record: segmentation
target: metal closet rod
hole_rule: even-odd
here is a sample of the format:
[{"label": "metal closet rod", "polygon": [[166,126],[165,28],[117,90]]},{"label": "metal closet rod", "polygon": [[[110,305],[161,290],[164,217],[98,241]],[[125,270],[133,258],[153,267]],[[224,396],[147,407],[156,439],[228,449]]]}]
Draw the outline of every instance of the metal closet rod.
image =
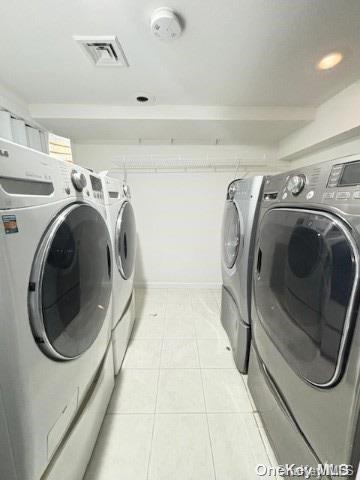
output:
[{"label": "metal closet rod", "polygon": [[164,166],[150,166],[152,165],[144,166],[131,166],[127,165],[122,167],[117,167],[109,169],[112,172],[141,171],[154,172],[163,172],[172,171],[185,172],[189,171],[193,172],[210,171],[236,171],[239,173],[244,172],[248,173],[252,171],[254,172],[259,171],[268,171],[270,167],[263,165],[242,165],[239,169],[236,164],[231,164],[229,165],[218,165],[196,166],[197,165],[189,166],[180,165]]}]

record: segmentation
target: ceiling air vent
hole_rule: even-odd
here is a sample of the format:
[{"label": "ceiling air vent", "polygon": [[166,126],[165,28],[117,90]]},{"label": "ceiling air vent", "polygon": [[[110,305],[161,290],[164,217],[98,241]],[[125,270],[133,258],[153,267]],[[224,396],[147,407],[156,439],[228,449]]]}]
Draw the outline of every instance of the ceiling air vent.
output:
[{"label": "ceiling air vent", "polygon": [[79,44],[82,49],[94,65],[103,67],[111,66],[128,67],[128,63],[121,46],[116,36],[98,36],[94,37],[74,36],[74,40]]}]

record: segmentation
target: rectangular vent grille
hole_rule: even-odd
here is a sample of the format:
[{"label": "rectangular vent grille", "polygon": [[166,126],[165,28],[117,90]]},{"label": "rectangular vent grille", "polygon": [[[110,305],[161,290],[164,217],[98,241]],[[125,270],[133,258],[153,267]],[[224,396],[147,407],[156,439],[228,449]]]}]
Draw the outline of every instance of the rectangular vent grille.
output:
[{"label": "rectangular vent grille", "polygon": [[117,37],[113,36],[105,36],[91,37],[75,36],[74,39],[80,46],[90,60],[97,66],[105,67],[110,66],[127,67],[128,63]]}]

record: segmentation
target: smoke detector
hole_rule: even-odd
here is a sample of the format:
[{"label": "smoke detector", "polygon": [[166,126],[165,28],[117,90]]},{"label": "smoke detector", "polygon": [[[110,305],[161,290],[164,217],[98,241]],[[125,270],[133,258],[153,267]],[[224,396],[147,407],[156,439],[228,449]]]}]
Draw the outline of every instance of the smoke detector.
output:
[{"label": "smoke detector", "polygon": [[162,7],[154,11],[151,18],[151,29],[155,36],[163,40],[172,40],[176,39],[181,36],[182,30],[182,23],[180,17],[172,10],[166,7]]}]

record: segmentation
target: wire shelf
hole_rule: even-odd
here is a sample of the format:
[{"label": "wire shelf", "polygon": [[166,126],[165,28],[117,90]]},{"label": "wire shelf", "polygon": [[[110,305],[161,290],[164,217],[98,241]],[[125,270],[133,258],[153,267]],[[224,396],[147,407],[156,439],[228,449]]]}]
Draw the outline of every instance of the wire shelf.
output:
[{"label": "wire shelf", "polygon": [[192,155],[168,155],[151,154],[147,155],[125,155],[113,159],[114,167],[110,170],[113,172],[135,171],[142,172],[185,172],[190,171],[194,172],[213,171],[233,171],[237,173],[258,172],[268,173],[270,171],[274,172],[275,165],[265,157],[256,159],[247,159],[236,156],[220,156],[204,155],[200,156]]}]

